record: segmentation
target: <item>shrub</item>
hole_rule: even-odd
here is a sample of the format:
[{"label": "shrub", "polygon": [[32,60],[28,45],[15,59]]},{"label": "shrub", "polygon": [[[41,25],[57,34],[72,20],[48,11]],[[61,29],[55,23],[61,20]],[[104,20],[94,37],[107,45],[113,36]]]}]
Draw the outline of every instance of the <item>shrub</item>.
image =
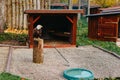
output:
[{"label": "shrub", "polygon": [[[0,80],[22,80],[20,76],[9,74],[11,73],[2,72],[0,75]],[[23,80],[27,80],[29,79],[25,79]]]},{"label": "shrub", "polygon": [[0,41],[11,40],[21,41],[25,42],[27,37],[27,34],[20,34],[8,33],[1,33],[0,36]]}]

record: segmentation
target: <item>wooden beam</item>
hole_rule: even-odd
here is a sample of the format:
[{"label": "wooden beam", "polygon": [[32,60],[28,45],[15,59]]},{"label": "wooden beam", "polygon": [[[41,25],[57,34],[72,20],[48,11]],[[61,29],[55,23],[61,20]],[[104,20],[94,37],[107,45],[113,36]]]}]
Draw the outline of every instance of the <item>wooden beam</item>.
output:
[{"label": "wooden beam", "polygon": [[51,14],[74,14],[83,13],[85,11],[81,10],[70,10],[64,9],[62,10],[25,10],[25,12],[23,13],[28,14],[46,14],[50,13]]},{"label": "wooden beam", "polygon": [[65,17],[73,24],[73,20],[68,16]]},{"label": "wooden beam", "polygon": [[33,24],[40,19],[40,16],[38,16],[33,22]]},{"label": "wooden beam", "polygon": [[31,15],[29,15],[28,21],[30,22],[27,22],[31,24],[28,24],[29,34],[29,41],[30,39],[29,44],[29,48],[33,48],[33,22],[32,24],[33,20],[33,16]]},{"label": "wooden beam", "polygon": [[72,39],[71,41],[72,45],[76,45],[76,35],[77,31],[76,33],[77,27],[77,15],[75,15],[74,14],[73,19],[72,32],[72,37],[71,35]]}]

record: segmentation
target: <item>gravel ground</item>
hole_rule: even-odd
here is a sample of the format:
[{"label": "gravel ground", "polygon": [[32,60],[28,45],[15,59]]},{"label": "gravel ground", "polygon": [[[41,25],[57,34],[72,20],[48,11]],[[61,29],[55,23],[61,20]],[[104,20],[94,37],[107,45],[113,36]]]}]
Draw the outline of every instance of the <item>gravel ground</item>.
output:
[{"label": "gravel ground", "polygon": [[[44,63],[42,64],[36,64],[32,62],[32,54],[33,50],[31,49],[14,49],[12,56],[12,61],[10,71],[12,73],[29,79],[34,80],[65,80],[62,76],[63,72],[65,69],[74,68],[83,68],[91,70],[94,74],[95,77],[97,78],[102,77],[100,78],[107,77],[116,77],[120,76],[120,59],[119,59],[108,53],[102,51],[98,49],[91,46],[83,46],[85,47],[71,48],[56,48],[58,49],[52,48],[44,48]],[[59,54],[60,52],[64,57],[64,58]]]},{"label": "gravel ground", "polygon": [[8,53],[9,47],[0,47],[0,73],[4,71],[5,69],[6,64],[8,56]]}]

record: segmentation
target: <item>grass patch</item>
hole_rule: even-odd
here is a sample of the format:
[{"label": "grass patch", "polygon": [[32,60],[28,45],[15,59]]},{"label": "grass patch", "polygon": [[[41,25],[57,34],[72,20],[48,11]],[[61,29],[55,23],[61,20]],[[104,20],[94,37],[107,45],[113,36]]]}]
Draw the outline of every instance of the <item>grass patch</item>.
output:
[{"label": "grass patch", "polygon": [[9,74],[11,73],[9,73],[4,72],[0,74],[0,80],[27,80],[29,79],[21,78],[20,76]]},{"label": "grass patch", "polygon": [[117,46],[115,42],[102,41],[94,40],[90,40],[88,37],[88,29],[87,25],[84,25],[88,23],[84,21],[86,20],[82,19],[80,21],[79,19],[78,26],[77,41],[77,45],[79,46],[92,45],[96,45],[101,47],[107,50],[117,53],[119,56],[120,54],[120,47]]},{"label": "grass patch", "polygon": [[96,78],[93,80],[120,80],[120,77],[113,78],[109,77],[110,78]]}]

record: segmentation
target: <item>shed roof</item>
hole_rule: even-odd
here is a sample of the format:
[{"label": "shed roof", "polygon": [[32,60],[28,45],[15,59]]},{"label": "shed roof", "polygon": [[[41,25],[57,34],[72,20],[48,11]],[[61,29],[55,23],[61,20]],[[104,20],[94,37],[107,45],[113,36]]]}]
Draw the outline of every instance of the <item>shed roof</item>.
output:
[{"label": "shed roof", "polygon": [[113,7],[109,8],[101,9],[102,11],[101,12],[97,14],[93,14],[87,15],[87,17],[96,16],[101,16],[112,15],[116,15],[120,14],[120,6],[116,7]]},{"label": "shed roof", "polygon": [[104,8],[99,9],[103,11],[108,10],[119,9],[120,9],[120,6],[117,6],[115,7]]},{"label": "shed roof", "polygon": [[63,10],[25,10],[25,12],[23,13],[28,14],[72,14],[83,13],[83,12],[82,8],[81,10],[69,10],[65,9]]},{"label": "shed roof", "polygon": [[97,16],[101,16],[112,15],[119,15],[120,13],[120,12],[113,12],[115,13],[111,12],[109,13],[105,13],[93,14],[87,15],[87,17]]}]

